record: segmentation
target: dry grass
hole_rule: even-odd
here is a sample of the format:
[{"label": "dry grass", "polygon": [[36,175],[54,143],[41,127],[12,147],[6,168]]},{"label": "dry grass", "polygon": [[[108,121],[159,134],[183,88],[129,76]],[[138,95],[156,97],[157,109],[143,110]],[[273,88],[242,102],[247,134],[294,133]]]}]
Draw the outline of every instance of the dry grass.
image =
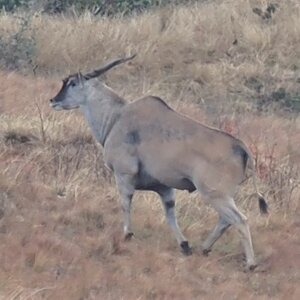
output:
[{"label": "dry grass", "polygon": [[[270,20],[264,20],[252,12],[253,8],[266,8],[266,1],[229,1],[215,0],[186,7],[170,7],[131,18],[95,18],[88,13],[78,18],[49,17],[37,14],[32,18],[31,29],[27,34],[31,35],[35,44],[34,64],[38,65],[37,73],[48,75],[58,74],[61,76],[71,72],[93,68],[112,58],[128,53],[137,52],[138,56],[130,66],[126,66],[109,74],[109,81],[123,94],[130,97],[147,93],[157,93],[170,100],[203,103],[213,112],[240,110],[247,111],[281,87],[293,95],[299,90],[300,8],[297,0],[282,1]],[[1,34],[5,35],[18,31],[18,20],[9,15],[3,15],[0,19]],[[131,88],[125,88],[129,83]]]},{"label": "dry grass", "polygon": [[[0,72],[0,279],[0,299],[10,300],[39,299],[248,299],[300,299],[299,193],[299,118],[269,114],[257,114],[253,108],[254,99],[283,87],[292,94],[298,87],[300,52],[300,8],[297,1],[284,1],[271,20],[263,20],[252,12],[252,7],[263,6],[261,1],[213,1],[195,6],[166,9],[127,19],[94,19],[88,15],[72,19],[50,17],[37,15],[33,21],[34,35],[37,49],[38,77],[4,71]],[[94,141],[81,116],[74,112],[55,113],[48,108],[48,100],[59,88],[58,78],[79,69],[87,70],[113,57],[132,52],[139,52],[137,60],[111,72],[106,80],[121,94],[130,99],[147,94],[155,94],[165,98],[172,107],[198,120],[215,125],[244,139],[255,156],[261,181],[260,186],[268,198],[271,214],[268,218],[259,217],[256,200],[251,198],[252,188],[251,183],[244,184],[237,198],[239,205],[249,218],[258,259],[261,264],[255,273],[243,273],[241,248],[235,232],[231,229],[216,245],[209,258],[202,257],[200,246],[216,219],[215,213],[201,202],[197,194],[178,193],[177,213],[181,227],[195,248],[195,254],[188,258],[181,256],[175,241],[166,224],[158,197],[151,193],[138,193],[134,199],[133,220],[135,239],[129,243],[122,242],[120,205],[112,176],[103,166],[101,149]],[[9,14],[0,17],[0,28],[11,33],[18,26]],[[252,78],[259,79],[263,86],[260,92],[245,82]],[[231,45],[236,38],[239,44]]]}]

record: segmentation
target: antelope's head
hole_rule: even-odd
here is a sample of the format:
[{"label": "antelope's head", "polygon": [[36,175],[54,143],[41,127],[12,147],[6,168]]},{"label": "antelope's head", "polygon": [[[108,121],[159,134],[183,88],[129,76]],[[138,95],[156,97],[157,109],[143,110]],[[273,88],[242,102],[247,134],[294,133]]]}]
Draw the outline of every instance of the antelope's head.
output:
[{"label": "antelope's head", "polygon": [[50,100],[50,105],[56,110],[68,110],[78,108],[85,103],[87,96],[87,81],[100,76],[115,66],[126,62],[133,59],[137,55],[135,54],[127,58],[118,59],[113,61],[102,67],[84,75],[80,73],[68,76],[67,78],[63,79],[63,83],[61,88],[57,95]]}]

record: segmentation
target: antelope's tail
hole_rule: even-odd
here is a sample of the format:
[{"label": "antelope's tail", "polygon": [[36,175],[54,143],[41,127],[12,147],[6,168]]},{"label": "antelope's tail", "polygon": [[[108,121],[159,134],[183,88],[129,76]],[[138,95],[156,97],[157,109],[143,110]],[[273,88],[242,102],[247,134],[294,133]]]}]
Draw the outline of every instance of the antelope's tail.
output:
[{"label": "antelope's tail", "polygon": [[252,157],[248,149],[245,147],[246,148],[245,150],[247,154],[247,170],[251,171],[248,177],[252,177],[254,187],[255,191],[255,195],[258,197],[259,207],[261,214],[268,214],[268,205],[265,199],[262,194],[258,191],[257,184],[257,176],[254,162]]},{"label": "antelope's tail", "polygon": [[257,179],[255,171],[252,177],[253,182],[255,190],[255,192],[258,198],[259,206],[259,207],[261,214],[268,214],[268,205],[262,194],[258,191],[256,180]]}]

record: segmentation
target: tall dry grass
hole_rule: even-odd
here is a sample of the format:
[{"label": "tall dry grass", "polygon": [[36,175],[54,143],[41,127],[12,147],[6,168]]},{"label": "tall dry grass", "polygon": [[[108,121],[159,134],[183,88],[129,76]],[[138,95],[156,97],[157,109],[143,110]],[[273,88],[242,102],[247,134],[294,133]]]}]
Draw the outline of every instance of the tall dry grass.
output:
[{"label": "tall dry grass", "polygon": [[[212,1],[187,7],[171,7],[129,18],[97,19],[87,14],[78,18],[52,17],[37,14],[33,19],[31,29],[26,33],[33,36],[36,51],[32,65],[38,64],[35,77],[28,68],[19,72],[0,71],[0,110],[0,299],[183,299],[268,299],[299,298],[300,267],[299,226],[299,118],[285,114],[257,113],[255,100],[269,94],[281,87],[291,94],[299,90],[300,32],[299,5],[297,1],[279,2],[279,7],[270,20],[264,20],[252,12],[253,7],[266,7],[263,1]],[[200,244],[216,221],[216,214],[202,202],[197,194],[177,193],[177,212],[180,225],[195,249],[195,255],[187,259],[180,255],[176,242],[166,224],[158,197],[152,193],[138,193],[134,199],[133,220],[135,238],[132,243],[123,243],[121,235],[121,211],[113,178],[103,165],[101,148],[95,142],[81,115],[76,112],[54,113],[48,106],[48,100],[60,87],[59,79],[71,72],[89,70],[112,58],[135,52],[139,53],[136,60],[110,72],[105,80],[121,95],[131,100],[147,94],[155,94],[165,99],[172,107],[200,121],[212,124],[245,140],[256,159],[261,189],[268,199],[271,214],[265,219],[258,215],[257,201],[251,197],[253,190],[251,182],[245,184],[237,196],[238,205],[249,218],[256,252],[263,271],[252,274],[244,273],[241,268],[243,258],[238,237],[231,230],[217,243],[211,256],[207,259],[201,256]],[[18,23],[12,15],[1,15],[0,20],[0,31],[9,35],[18,30]]]},{"label": "tall dry grass", "polygon": [[[31,28],[27,34],[32,35],[35,46],[34,64],[38,65],[37,73],[49,75],[56,74],[60,76],[80,70],[89,70],[100,65],[105,61],[126,54],[135,52],[139,55],[131,65],[112,72],[109,76],[109,82],[126,95],[129,89],[123,87],[130,84],[132,92],[127,96],[133,96],[148,93],[157,93],[171,101],[185,101],[203,104],[218,112],[222,109],[232,111],[228,107],[247,111],[270,96],[275,91],[282,87],[293,95],[299,91],[300,10],[298,1],[292,0],[280,2],[271,19],[264,19],[252,12],[254,8],[266,9],[266,1],[225,1],[217,0],[186,6],[169,6],[163,9],[128,18],[96,18],[87,13],[79,17],[52,17],[36,14],[32,17]],[[10,15],[2,15],[0,22],[1,32],[10,33],[18,31],[18,20]]]}]

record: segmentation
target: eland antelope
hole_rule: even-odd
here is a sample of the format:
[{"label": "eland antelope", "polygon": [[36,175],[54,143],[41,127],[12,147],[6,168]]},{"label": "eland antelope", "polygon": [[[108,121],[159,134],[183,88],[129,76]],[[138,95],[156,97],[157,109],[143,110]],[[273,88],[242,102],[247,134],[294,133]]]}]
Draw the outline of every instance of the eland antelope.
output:
[{"label": "eland antelope", "polygon": [[52,107],[56,110],[66,110],[78,108],[82,111],[97,141],[104,147],[104,160],[107,167],[113,171],[121,199],[124,221],[124,236],[128,241],[133,235],[130,216],[132,198],[135,190],[146,190],[158,193],[163,204],[167,221],[175,235],[182,252],[187,255],[191,254],[191,247],[178,226],[175,214],[175,189],[193,191],[198,190],[205,201],[215,208],[219,215],[218,222],[203,244],[203,254],[208,254],[214,244],[231,225],[235,226],[240,234],[246,257],[247,269],[254,269],[256,265],[249,227],[246,218],[237,208],[233,198],[239,185],[251,176],[254,183],[255,191],[258,196],[260,211],[267,214],[267,204],[257,189],[255,182],[255,171],[254,164],[249,151],[242,141],[222,131],[208,127],[176,112],[158,97],[147,96],[130,103],[119,96],[111,89],[96,78],[115,66],[133,59],[135,55],[130,57],[116,60],[90,73],[84,74],[79,73],[66,77],[58,94],[50,101]]}]

